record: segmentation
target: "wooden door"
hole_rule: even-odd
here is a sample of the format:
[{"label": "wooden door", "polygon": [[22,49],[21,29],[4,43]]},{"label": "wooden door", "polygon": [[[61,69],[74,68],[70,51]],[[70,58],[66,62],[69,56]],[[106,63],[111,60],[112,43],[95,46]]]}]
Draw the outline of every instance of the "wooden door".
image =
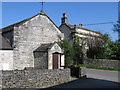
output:
[{"label": "wooden door", "polygon": [[53,69],[58,69],[58,56],[59,54],[54,53],[53,56]]}]

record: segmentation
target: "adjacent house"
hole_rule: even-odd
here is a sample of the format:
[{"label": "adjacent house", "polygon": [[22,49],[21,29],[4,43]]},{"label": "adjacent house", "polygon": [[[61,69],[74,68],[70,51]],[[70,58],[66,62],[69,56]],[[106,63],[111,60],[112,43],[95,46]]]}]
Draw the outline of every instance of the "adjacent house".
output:
[{"label": "adjacent house", "polygon": [[[61,26],[60,24],[59,28],[62,33],[64,33],[65,39],[67,39],[72,45],[73,41],[72,35],[74,34],[78,36],[79,37],[81,38],[79,39],[84,39],[84,40],[87,46],[87,43],[89,39],[93,39],[97,37],[100,37],[101,33],[95,31],[85,28],[82,27],[82,24],[78,25],[80,26],[74,25],[72,25],[68,23],[68,19],[65,12],[64,14],[63,12],[63,17],[61,19]],[[83,40],[80,40],[80,47],[81,45],[81,41]]]},{"label": "adjacent house", "polygon": [[[75,25],[72,25],[68,23],[68,19],[65,12],[64,14],[63,12],[63,17],[61,19],[61,26],[60,24],[59,28],[62,33],[64,33],[65,39],[68,40],[71,45],[73,45],[74,41],[75,40],[73,36],[75,35],[75,36],[79,37],[79,44],[81,48],[82,46],[83,55],[79,56],[82,57],[86,57],[84,58],[88,57],[86,55],[87,51],[89,48],[89,46],[94,45],[96,42],[101,41],[101,38],[100,38],[102,34],[98,32],[92,30],[86,29],[88,28],[83,28],[81,23],[79,26]],[[83,62],[82,58],[81,60],[74,60],[77,61],[78,64],[82,64]]]}]

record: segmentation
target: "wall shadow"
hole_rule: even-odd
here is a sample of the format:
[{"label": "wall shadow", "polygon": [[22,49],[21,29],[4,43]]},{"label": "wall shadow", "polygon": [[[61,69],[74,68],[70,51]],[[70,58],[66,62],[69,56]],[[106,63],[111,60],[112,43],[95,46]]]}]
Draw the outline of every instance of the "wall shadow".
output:
[{"label": "wall shadow", "polygon": [[112,81],[105,80],[99,79],[89,78],[85,78],[87,79],[80,79],[74,80],[69,82],[54,86],[46,88],[41,89],[43,90],[48,89],[63,88],[111,88],[116,89],[120,88],[119,85],[120,87],[120,83]]}]

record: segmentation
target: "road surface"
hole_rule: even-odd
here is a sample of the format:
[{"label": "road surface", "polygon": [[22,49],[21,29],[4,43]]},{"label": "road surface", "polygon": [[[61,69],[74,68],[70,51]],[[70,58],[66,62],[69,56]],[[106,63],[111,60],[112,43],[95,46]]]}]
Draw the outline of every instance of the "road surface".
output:
[{"label": "road surface", "polygon": [[[111,71],[111,70],[96,70],[96,69],[86,69],[86,73],[88,77],[90,77],[90,78],[103,79],[103,80],[109,80],[109,81],[120,82],[120,79],[118,78],[118,75],[120,75],[120,71],[118,72],[118,71]],[[119,80],[118,80],[119,79]]]},{"label": "road surface", "polygon": [[88,69],[86,70],[87,78],[88,79],[78,79],[70,82],[55,86],[51,87],[48,88],[118,88],[119,80],[118,81],[118,76],[120,72],[116,71],[102,70]]}]

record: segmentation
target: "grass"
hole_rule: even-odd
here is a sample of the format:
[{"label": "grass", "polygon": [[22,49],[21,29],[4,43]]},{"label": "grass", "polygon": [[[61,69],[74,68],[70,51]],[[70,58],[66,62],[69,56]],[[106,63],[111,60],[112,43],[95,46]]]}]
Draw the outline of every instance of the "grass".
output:
[{"label": "grass", "polygon": [[80,65],[73,65],[76,67],[86,67],[86,65],[82,64],[78,64]]},{"label": "grass", "polygon": [[111,70],[116,71],[120,71],[120,69],[107,68],[103,68],[95,67],[86,66],[86,68],[96,69],[101,70]]},{"label": "grass", "polygon": [[105,70],[111,70],[116,71],[120,71],[120,69],[107,68],[94,67],[85,65],[83,64],[78,64],[80,65],[75,65],[75,67],[84,67],[92,69]]}]

